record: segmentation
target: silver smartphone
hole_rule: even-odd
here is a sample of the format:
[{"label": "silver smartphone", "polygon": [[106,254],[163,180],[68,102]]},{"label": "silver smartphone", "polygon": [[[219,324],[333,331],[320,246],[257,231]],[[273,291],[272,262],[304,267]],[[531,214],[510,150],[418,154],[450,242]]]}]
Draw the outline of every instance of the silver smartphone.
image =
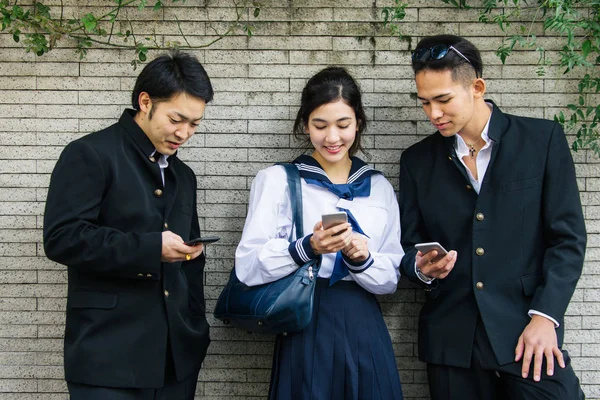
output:
[{"label": "silver smartphone", "polygon": [[436,262],[443,258],[448,252],[440,243],[436,242],[428,242],[426,243],[421,243],[415,244],[415,248],[418,250],[424,255],[432,250],[436,250],[439,254],[431,261]]},{"label": "silver smartphone", "polygon": [[347,212],[335,212],[337,213],[323,214],[322,217],[323,229],[326,230],[334,226],[344,223],[348,223]]}]

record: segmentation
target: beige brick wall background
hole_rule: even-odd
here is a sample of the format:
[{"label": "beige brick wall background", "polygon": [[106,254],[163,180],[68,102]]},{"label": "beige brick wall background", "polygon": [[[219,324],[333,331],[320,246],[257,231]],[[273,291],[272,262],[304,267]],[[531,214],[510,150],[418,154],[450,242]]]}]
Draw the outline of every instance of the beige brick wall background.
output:
[{"label": "beige brick wall background", "polygon": [[[383,170],[396,188],[401,150],[433,131],[416,99],[407,43],[389,36],[381,25],[381,7],[394,5],[392,0],[262,0],[261,14],[255,20],[255,36],[249,38],[241,33],[194,52],[211,76],[216,94],[197,133],[179,154],[195,171],[199,178],[198,209],[204,233],[219,235],[223,240],[207,249],[206,287],[207,307],[211,310],[233,264],[233,254],[243,226],[251,180],[258,170],[280,160],[289,160],[300,154],[290,133],[304,81],[327,64],[344,65],[360,81],[370,125],[365,141],[374,167]],[[66,287],[66,269],[45,259],[41,241],[44,203],[51,171],[65,143],[115,122],[128,103],[136,74],[129,63],[134,53],[112,48],[92,49],[82,62],[67,43],[40,58],[24,51],[8,34],[0,34],[0,400],[67,400],[62,367],[62,344]],[[490,96],[506,113],[549,118],[576,100],[576,76],[563,77],[562,71],[550,69],[545,77],[536,76],[537,53],[519,51],[503,66],[493,52],[502,43],[502,32],[495,26],[477,24],[477,10],[459,11],[434,0],[410,1],[403,30],[415,40],[426,34],[452,33],[469,37],[482,51]],[[600,398],[600,160],[589,151],[573,152],[589,237],[584,273],[567,312],[565,346],[572,355],[574,367],[589,399]],[[273,338],[253,335],[223,326],[209,314],[213,340],[199,379],[196,399],[264,399],[268,388]],[[406,399],[428,399],[424,366],[416,359],[417,317],[424,295],[403,283],[395,295],[380,298],[384,315],[389,327]],[[203,11],[203,0],[188,0],[155,12],[126,11],[138,33],[151,33],[155,27],[159,41],[178,39],[177,17],[191,44],[206,43],[205,36],[212,34]],[[66,14],[81,17],[91,8],[107,6],[109,0],[64,0]],[[212,18],[231,19],[231,4],[226,1],[211,1]],[[540,40],[551,53],[559,48],[559,41],[536,30]]]}]

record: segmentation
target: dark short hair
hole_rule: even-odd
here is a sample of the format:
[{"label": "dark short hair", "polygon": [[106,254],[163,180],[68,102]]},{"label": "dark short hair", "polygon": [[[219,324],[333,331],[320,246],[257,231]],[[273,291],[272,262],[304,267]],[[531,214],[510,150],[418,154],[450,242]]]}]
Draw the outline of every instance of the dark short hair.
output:
[{"label": "dark short hair", "polygon": [[454,51],[450,51],[442,58],[438,60],[430,58],[424,61],[418,59],[412,58],[412,67],[415,74],[423,70],[427,70],[442,71],[447,70],[451,71],[453,80],[469,82],[473,79],[473,73],[478,77],[482,77],[483,69],[483,65],[479,50],[469,41],[459,36],[451,35],[438,35],[425,37],[419,41],[413,54],[418,52],[421,49],[428,49],[437,45],[441,45],[452,46],[467,58],[469,63]]},{"label": "dark short hair", "polygon": [[213,89],[209,78],[205,70],[195,56],[176,50],[171,51],[158,57],[146,65],[138,77],[135,84],[132,95],[132,105],[134,109],[139,110],[139,96],[141,92],[146,92],[155,104],[170,99],[174,96],[183,93],[202,99],[207,103],[213,99]]},{"label": "dark short hair", "polygon": [[354,142],[348,151],[350,156],[355,155],[358,150],[363,150],[361,141],[362,133],[367,129],[367,122],[362,101],[361,93],[358,85],[352,77],[344,68],[338,67],[329,67],[322,70],[309,79],[302,92],[300,109],[298,111],[293,130],[295,137],[305,142],[310,143],[310,139],[305,131],[305,127],[308,123],[310,115],[314,110],[323,105],[341,100],[353,109],[357,120],[358,128]]}]

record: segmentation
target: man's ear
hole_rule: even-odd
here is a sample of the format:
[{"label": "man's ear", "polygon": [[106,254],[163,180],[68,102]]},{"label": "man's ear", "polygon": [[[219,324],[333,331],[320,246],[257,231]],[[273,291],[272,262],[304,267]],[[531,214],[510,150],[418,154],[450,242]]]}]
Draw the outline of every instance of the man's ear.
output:
[{"label": "man's ear", "polygon": [[472,86],[472,91],[474,98],[479,99],[484,97],[486,90],[486,83],[484,79],[482,78],[478,78],[473,81]]},{"label": "man's ear", "polygon": [[148,93],[146,92],[141,92],[139,95],[138,99],[139,107],[139,111],[144,113],[147,114],[149,113],[152,107],[152,101]]}]

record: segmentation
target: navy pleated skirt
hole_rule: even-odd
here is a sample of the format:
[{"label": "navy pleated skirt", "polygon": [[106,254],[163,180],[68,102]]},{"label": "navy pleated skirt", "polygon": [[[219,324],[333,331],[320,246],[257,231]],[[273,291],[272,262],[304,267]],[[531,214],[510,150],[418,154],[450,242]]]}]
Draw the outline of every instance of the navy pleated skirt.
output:
[{"label": "navy pleated skirt", "polygon": [[329,288],[329,279],[318,278],[315,292],[315,305],[311,322],[303,331],[286,335],[279,335],[276,339],[269,397],[272,400],[396,400],[403,399],[400,381],[390,336],[382,316],[379,304],[374,295],[368,292],[352,281],[339,281]]}]

